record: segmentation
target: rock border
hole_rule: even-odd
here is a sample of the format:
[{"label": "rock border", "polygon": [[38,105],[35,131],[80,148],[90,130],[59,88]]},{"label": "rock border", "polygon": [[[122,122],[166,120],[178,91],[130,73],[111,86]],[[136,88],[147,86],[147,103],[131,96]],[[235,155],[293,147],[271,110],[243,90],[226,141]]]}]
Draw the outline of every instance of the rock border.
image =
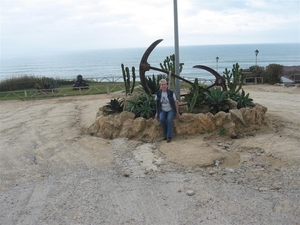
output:
[{"label": "rock border", "polygon": [[[239,134],[246,131],[259,129],[258,128],[263,124],[267,110],[267,108],[256,103],[253,108],[232,109],[227,113],[221,111],[214,115],[211,113],[200,113],[196,114],[190,113],[183,113],[179,119],[174,119],[173,125],[174,127],[173,131],[174,136],[199,134],[209,132],[220,131],[224,135],[230,136],[232,138],[237,138]],[[135,118],[135,113],[124,111],[123,112],[109,115],[104,115],[102,110],[100,107],[95,123],[87,131],[92,135],[107,139],[126,138],[148,142],[153,142],[161,139],[163,135],[159,121],[153,118],[147,119],[141,117]]]}]

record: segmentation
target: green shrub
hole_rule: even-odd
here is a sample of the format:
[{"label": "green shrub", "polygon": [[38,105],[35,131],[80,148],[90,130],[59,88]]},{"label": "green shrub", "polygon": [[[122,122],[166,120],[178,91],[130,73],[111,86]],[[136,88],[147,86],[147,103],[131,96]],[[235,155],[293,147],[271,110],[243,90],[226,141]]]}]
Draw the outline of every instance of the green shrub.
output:
[{"label": "green shrub", "polygon": [[40,89],[52,89],[57,88],[59,87],[58,83],[60,83],[58,81],[52,78],[46,77],[40,77],[24,75],[24,76],[17,77],[6,79],[0,82],[0,90],[1,92],[8,91],[12,91],[28,89],[35,89],[33,88]]},{"label": "green shrub", "polygon": [[2,92],[7,91],[11,91],[28,89],[32,89],[34,88],[36,83],[37,77],[33,76],[26,75],[19,77],[15,77],[7,79],[4,80],[0,82],[0,91]]},{"label": "green shrub", "polygon": [[52,78],[44,77],[40,78],[37,78],[36,85],[35,83],[35,88],[39,90],[42,89],[54,89],[59,87],[58,82]]},{"label": "green shrub", "polygon": [[253,73],[255,76],[264,77],[265,75],[265,68],[260,66],[252,65],[254,66],[249,67],[249,71]]},{"label": "green shrub", "polygon": [[132,112],[134,113],[136,118],[138,117],[142,117],[148,119],[152,117],[154,117],[156,110],[156,103],[154,97],[145,93],[141,93],[143,94],[133,96],[132,98],[128,100],[127,104],[126,111]]},{"label": "green shrub", "polygon": [[281,83],[281,78],[283,71],[284,67],[283,65],[275,64],[269,64],[266,68],[266,75],[265,82],[270,84]]}]

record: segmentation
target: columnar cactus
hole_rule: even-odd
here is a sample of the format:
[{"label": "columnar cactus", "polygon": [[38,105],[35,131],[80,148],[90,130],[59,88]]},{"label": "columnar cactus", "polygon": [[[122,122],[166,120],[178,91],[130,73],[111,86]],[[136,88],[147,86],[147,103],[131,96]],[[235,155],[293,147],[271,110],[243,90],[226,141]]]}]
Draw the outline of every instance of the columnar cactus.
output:
[{"label": "columnar cactus", "polygon": [[136,74],[135,73],[135,68],[133,65],[132,70],[132,79],[133,77],[132,85],[130,93],[133,93],[135,85]]},{"label": "columnar cactus", "polygon": [[233,68],[231,73],[229,72],[231,71],[226,68],[223,76],[226,80],[228,88],[229,88],[229,93],[237,93],[241,90],[244,83],[244,80],[245,78],[243,74],[242,69],[240,69],[240,67],[238,63],[234,64],[233,63]]},{"label": "columnar cactus", "polygon": [[[171,71],[174,75],[175,73],[175,54],[171,55],[168,57],[167,55],[166,60],[165,58],[163,65],[161,62],[160,65],[161,69],[163,69],[167,71]],[[179,63],[179,69],[180,71],[178,72],[182,72],[183,67],[184,63]]]},{"label": "columnar cactus", "polygon": [[128,67],[124,67],[124,64],[121,64],[122,71],[123,75],[123,80],[124,80],[126,96],[129,94],[132,94],[133,91],[135,86],[135,81],[136,77],[135,73],[135,69],[136,68],[132,67],[132,74],[133,82],[132,80],[132,85],[131,87],[130,75],[130,71]]}]

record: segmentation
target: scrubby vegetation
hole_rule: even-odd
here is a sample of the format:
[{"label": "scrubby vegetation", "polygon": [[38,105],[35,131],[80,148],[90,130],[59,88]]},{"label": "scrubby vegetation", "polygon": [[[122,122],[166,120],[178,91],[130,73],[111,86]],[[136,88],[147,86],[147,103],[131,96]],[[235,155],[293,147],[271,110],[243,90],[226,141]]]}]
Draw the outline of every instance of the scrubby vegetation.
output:
[{"label": "scrubby vegetation", "polygon": [[284,66],[279,64],[270,64],[265,68],[266,67],[254,66],[249,67],[251,68],[244,70],[247,71],[252,72],[254,76],[261,77],[263,77],[264,83],[271,84],[271,85],[282,82],[281,78],[283,75]]},{"label": "scrubby vegetation", "polygon": [[135,117],[142,117],[148,119],[152,117],[154,117],[156,110],[156,103],[153,95],[149,95],[145,93],[140,93],[136,95],[135,95],[130,99],[128,100],[126,108],[126,111],[133,112],[135,115]]},{"label": "scrubby vegetation", "polygon": [[[263,77],[265,83],[273,84],[281,82],[281,78],[284,66],[276,64],[271,64],[265,68],[257,66],[252,66],[247,69],[241,69],[238,63],[235,63],[231,71],[226,68],[223,73],[228,89],[227,91],[216,89],[212,89],[207,92],[204,91],[203,88],[199,88],[198,79],[196,78],[193,85],[189,86],[189,92],[185,95],[183,99],[188,105],[188,112],[193,113],[200,112],[203,107],[208,106],[213,114],[219,111],[227,111],[228,99],[235,101],[238,109],[245,107],[253,107],[253,100],[242,88],[245,78],[243,74],[246,71],[251,72],[256,76]],[[56,79],[48,77],[40,77],[28,75],[6,79],[0,82],[0,97],[7,94],[3,92],[16,91],[31,91],[35,95],[34,91],[41,90],[48,90],[57,91],[58,88],[67,88],[72,86],[75,80]],[[132,94],[136,91],[141,91],[140,88],[136,88],[136,76],[134,67],[130,69],[121,64],[126,95],[133,96],[128,101],[132,107],[134,105],[134,101],[148,101],[153,102],[153,101],[151,96],[146,97],[144,93],[138,98]],[[163,78],[168,80],[170,78],[165,74],[154,74],[145,78],[152,96],[159,90],[159,80]],[[151,105],[145,106],[145,105],[131,109],[137,115],[141,115],[148,118],[154,116],[155,110]],[[175,55],[169,55],[160,66],[163,70],[175,72]],[[105,82],[105,86],[100,87],[96,90],[88,91],[84,93],[95,94],[106,93],[109,82]],[[77,92],[68,91],[62,95],[74,95],[78,94],[78,89]],[[184,63],[180,63],[180,73],[183,69]],[[120,87],[116,87],[113,91],[117,91],[123,89]],[[24,98],[28,97],[26,92],[22,94]],[[94,84],[101,85],[95,81]],[[90,82],[91,86],[93,86],[93,82]],[[37,98],[42,96],[33,96]],[[57,96],[63,96],[58,94]]]},{"label": "scrubby vegetation", "polygon": [[24,76],[6,79],[0,82],[0,100],[32,99],[36,99],[54,97],[59,97],[80,95],[95,94],[101,94],[111,92],[120,91],[124,89],[122,82],[103,82],[89,81],[89,87],[73,89],[75,77],[74,80],[69,80],[58,78],[56,79],[48,77],[41,77],[24,75]]},{"label": "scrubby vegetation", "polygon": [[[253,99],[249,97],[249,92],[247,95],[242,87],[244,84],[244,77],[243,72],[238,63],[233,65],[232,70],[225,69],[222,76],[225,78],[228,90],[223,90],[219,87],[206,90],[203,88],[199,88],[199,83],[197,77],[194,82],[190,87],[188,92],[181,101],[183,101],[187,103],[189,113],[200,113],[202,108],[208,108],[209,112],[215,114],[221,111],[228,112],[230,108],[230,100],[235,101],[238,109],[245,107],[254,107]],[[150,118],[155,116],[155,102],[154,98],[155,94],[159,89],[159,80],[163,78],[168,79],[170,78],[165,75],[160,74],[146,77],[146,82],[152,94],[147,94],[144,92],[134,95],[126,101],[125,106],[126,104],[125,110],[134,113],[136,117]],[[174,63],[170,62],[175,58],[167,57],[161,67],[167,67],[168,70],[173,71]],[[123,80],[126,82],[131,79]],[[183,65],[181,63],[181,71]],[[124,84],[129,86],[131,84]]]},{"label": "scrubby vegetation", "polygon": [[124,100],[120,98],[114,98],[110,100],[111,101],[107,103],[105,107],[105,113],[108,114],[119,113],[123,111],[124,105]]},{"label": "scrubby vegetation", "polygon": [[270,84],[281,83],[281,78],[284,66],[277,64],[271,64],[266,67],[265,80],[266,82]]},{"label": "scrubby vegetation", "polygon": [[24,76],[8,78],[0,82],[0,92],[11,91],[22,90],[27,89],[48,89],[57,88],[62,85],[69,85],[73,84],[73,81],[70,81],[58,78],[59,79],[56,79],[48,77],[41,77],[30,75],[24,75]]}]

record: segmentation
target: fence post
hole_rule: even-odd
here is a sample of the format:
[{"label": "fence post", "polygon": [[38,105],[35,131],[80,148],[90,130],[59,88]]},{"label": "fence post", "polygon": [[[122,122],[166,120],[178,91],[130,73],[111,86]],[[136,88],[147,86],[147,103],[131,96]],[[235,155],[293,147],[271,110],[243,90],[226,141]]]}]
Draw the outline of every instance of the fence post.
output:
[{"label": "fence post", "polygon": [[108,95],[109,93],[109,87],[110,86],[106,85],[106,91]]},{"label": "fence post", "polygon": [[27,98],[27,92],[24,88],[24,97]]}]

